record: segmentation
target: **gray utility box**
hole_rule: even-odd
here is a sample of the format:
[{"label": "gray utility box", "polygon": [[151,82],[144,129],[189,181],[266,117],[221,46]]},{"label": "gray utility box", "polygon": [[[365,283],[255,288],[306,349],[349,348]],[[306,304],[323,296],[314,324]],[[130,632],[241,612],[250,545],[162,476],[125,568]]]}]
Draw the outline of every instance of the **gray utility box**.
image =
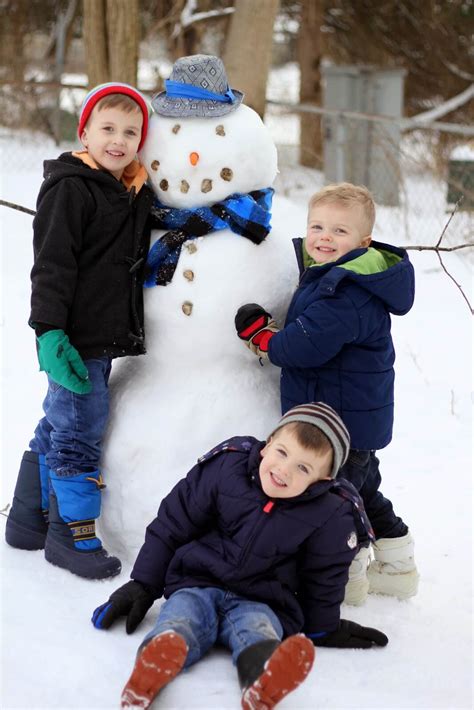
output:
[{"label": "gray utility box", "polygon": [[[324,170],[327,183],[345,181],[364,185],[371,190],[378,204],[393,206],[399,205],[400,163],[399,149],[400,129],[397,122],[369,120],[349,117],[338,114],[326,114],[323,118],[324,150]],[[405,69],[378,69],[371,66],[355,66],[327,66],[322,68],[324,109],[347,111],[398,118],[402,117]]]},{"label": "gray utility box", "polygon": [[457,147],[452,151],[448,165],[448,179],[447,177],[448,188],[447,199],[448,205],[453,206],[461,197],[463,198],[458,208],[459,210],[474,211],[474,142],[472,147],[465,145]]}]

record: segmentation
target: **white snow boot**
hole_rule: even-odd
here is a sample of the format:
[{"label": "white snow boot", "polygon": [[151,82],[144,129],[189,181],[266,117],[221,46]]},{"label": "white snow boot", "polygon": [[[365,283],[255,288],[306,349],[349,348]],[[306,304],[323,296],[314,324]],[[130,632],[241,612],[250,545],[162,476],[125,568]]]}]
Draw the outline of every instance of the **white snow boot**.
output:
[{"label": "white snow boot", "polygon": [[367,575],[367,569],[369,564],[370,546],[361,548],[351,563],[349,570],[349,577],[345,589],[344,603],[356,606],[362,605],[366,601],[369,590],[369,581]]},{"label": "white snow boot", "polygon": [[418,588],[419,575],[414,560],[414,541],[409,531],[405,536],[394,538],[380,538],[373,543],[374,559],[370,564],[368,570],[369,592],[393,596],[403,600],[416,595]]}]

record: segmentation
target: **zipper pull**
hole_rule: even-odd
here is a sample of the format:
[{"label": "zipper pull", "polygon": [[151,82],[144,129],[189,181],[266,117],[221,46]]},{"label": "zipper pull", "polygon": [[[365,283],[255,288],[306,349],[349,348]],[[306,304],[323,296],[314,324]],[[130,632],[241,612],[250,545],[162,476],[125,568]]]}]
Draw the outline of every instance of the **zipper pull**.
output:
[{"label": "zipper pull", "polygon": [[274,506],[274,501],[268,501],[263,508],[263,511],[268,514],[268,512],[269,514]]}]

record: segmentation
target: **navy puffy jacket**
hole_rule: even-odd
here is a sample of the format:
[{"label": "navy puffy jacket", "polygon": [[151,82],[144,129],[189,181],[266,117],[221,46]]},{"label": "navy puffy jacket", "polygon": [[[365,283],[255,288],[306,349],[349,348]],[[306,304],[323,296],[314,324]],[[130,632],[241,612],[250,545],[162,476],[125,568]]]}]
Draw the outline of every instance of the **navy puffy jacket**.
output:
[{"label": "navy puffy jacket", "polygon": [[147,528],[145,542],[138,555],[131,576],[134,580],[150,585],[166,597],[181,588],[212,586],[227,589],[241,596],[268,604],[278,616],[287,635],[303,630],[309,634],[337,629],[349,566],[356,552],[356,523],[351,502],[331,490],[334,481],[319,481],[297,498],[269,500],[261,488],[258,470],[264,443],[250,437],[235,437],[203,457],[162,501],[157,516]]},{"label": "navy puffy jacket", "polygon": [[284,328],[272,337],[269,343],[269,358],[272,363],[281,367],[281,401],[283,414],[293,406],[311,401],[322,401],[330,405],[339,413],[350,433],[352,449],[374,450],[386,447],[392,436],[394,401],[394,366],[395,354],[391,334],[391,314],[402,315],[410,311],[414,298],[414,271],[405,250],[373,241],[372,247],[400,258],[383,272],[363,275],[346,269],[342,266],[367,252],[364,248],[351,251],[336,262],[303,269],[302,240],[297,238],[294,242],[301,274],[299,285],[290,304]]}]

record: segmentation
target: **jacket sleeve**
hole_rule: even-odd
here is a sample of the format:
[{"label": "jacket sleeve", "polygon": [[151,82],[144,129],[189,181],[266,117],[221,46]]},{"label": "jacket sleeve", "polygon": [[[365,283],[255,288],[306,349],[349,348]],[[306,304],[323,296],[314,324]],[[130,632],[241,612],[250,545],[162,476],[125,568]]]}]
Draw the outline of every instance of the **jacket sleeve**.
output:
[{"label": "jacket sleeve", "polygon": [[357,532],[351,502],[344,501],[335,515],[330,518],[323,527],[307,541],[298,570],[300,581],[298,597],[305,619],[303,631],[308,635],[337,630],[340,619],[340,606],[344,598],[345,588],[348,578],[349,567],[357,552]]},{"label": "jacket sleeve", "polygon": [[157,589],[160,597],[163,593],[167,569],[177,549],[197,538],[216,520],[217,480],[225,457],[221,456],[221,461],[216,474],[216,465],[203,464],[198,464],[191,469],[186,478],[181,480],[163,500],[160,505],[157,516],[146,528],[145,541],[138,555],[131,573],[131,578],[136,581],[148,584]]},{"label": "jacket sleeve", "polygon": [[33,224],[34,236],[33,241],[35,262],[31,272],[32,289],[30,322],[33,326],[37,322],[65,329],[67,324],[69,311],[73,300],[76,288],[79,258],[82,247],[83,236],[88,220],[88,208],[86,196],[74,178],[64,178],[48,189],[39,199],[37,211]]},{"label": "jacket sleeve", "polygon": [[358,313],[351,300],[342,293],[336,296],[319,299],[312,303],[292,322],[287,325],[269,340],[269,359],[274,364],[281,367],[311,368],[320,366],[332,359],[342,348],[345,344],[355,341],[359,334],[359,318]]}]

